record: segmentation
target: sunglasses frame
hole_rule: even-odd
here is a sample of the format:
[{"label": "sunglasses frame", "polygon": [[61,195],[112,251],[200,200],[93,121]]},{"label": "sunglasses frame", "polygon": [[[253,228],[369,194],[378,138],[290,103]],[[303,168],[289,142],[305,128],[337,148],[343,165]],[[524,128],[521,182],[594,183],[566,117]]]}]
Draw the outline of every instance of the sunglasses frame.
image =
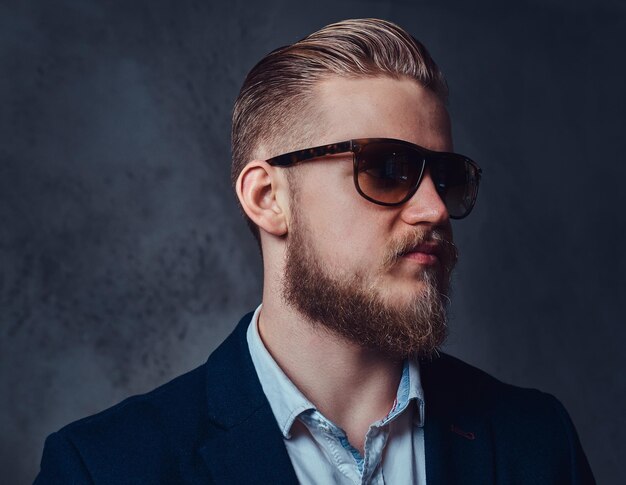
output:
[{"label": "sunglasses frame", "polygon": [[[475,204],[482,171],[476,162],[463,155],[451,152],[433,151],[412,143],[402,140],[387,138],[363,138],[349,140],[295,151],[269,158],[265,161],[273,166],[286,167],[301,162],[338,154],[351,152],[353,156],[353,177],[356,190],[365,199],[378,205],[387,206],[398,206],[406,202],[416,193],[423,178],[424,173],[429,165],[429,158],[453,157],[471,165],[475,169],[476,175],[475,193],[473,194],[472,203],[463,215],[459,216],[449,215],[453,219],[461,219],[469,215]],[[404,198],[398,202],[384,202],[374,199],[363,192],[358,181],[358,156],[365,146],[379,143],[388,143],[405,146],[418,152],[424,160],[419,176]]]}]

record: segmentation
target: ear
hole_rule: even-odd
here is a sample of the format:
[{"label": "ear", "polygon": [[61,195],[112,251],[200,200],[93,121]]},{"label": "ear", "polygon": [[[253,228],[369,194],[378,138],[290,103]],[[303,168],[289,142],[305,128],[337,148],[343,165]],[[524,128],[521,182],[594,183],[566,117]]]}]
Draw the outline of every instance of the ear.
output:
[{"label": "ear", "polygon": [[288,227],[285,207],[288,199],[282,197],[283,178],[278,174],[276,169],[264,161],[254,160],[246,165],[238,177],[236,184],[236,193],[242,207],[247,216],[261,229],[268,233],[279,237],[285,235]]}]

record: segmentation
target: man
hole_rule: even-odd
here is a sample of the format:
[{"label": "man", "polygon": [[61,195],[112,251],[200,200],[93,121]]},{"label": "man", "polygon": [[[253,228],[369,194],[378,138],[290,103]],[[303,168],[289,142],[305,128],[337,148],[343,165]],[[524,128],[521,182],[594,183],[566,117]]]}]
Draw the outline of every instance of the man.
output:
[{"label": "man", "polygon": [[48,438],[37,483],[413,483],[423,484],[478,483],[593,483],[593,478],[571,421],[561,404],[549,395],[504,384],[458,360],[437,352],[446,335],[445,310],[450,274],[457,258],[449,219],[466,217],[475,203],[481,171],[475,161],[453,153],[445,80],[424,47],[396,25],[368,18],[332,24],[297,43],[272,52],[251,70],[237,99],[233,117],[233,180],[238,199],[262,250],[264,270],[263,304],[241,321],[231,336],[212,354],[206,364],[146,395],[133,397],[104,412],[69,425]]}]

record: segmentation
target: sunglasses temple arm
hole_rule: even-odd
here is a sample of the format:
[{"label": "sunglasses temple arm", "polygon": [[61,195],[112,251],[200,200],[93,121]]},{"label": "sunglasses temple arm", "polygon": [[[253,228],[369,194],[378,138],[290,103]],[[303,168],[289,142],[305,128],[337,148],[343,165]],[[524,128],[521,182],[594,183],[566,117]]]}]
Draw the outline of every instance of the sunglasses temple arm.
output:
[{"label": "sunglasses temple arm", "polygon": [[353,142],[352,140],[343,142],[320,146],[303,150],[292,152],[274,157],[266,160],[271,166],[288,166],[299,162],[336,154],[352,151]]}]

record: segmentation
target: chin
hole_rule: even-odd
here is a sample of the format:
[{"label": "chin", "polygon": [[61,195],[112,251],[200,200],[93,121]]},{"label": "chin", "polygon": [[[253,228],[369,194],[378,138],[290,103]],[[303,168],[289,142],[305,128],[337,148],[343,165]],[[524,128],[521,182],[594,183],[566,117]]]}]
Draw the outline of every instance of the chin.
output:
[{"label": "chin", "polygon": [[381,298],[389,305],[400,308],[408,306],[423,297],[426,287],[426,283],[421,280],[412,279],[405,281],[385,285],[384,291],[380,293]]}]

